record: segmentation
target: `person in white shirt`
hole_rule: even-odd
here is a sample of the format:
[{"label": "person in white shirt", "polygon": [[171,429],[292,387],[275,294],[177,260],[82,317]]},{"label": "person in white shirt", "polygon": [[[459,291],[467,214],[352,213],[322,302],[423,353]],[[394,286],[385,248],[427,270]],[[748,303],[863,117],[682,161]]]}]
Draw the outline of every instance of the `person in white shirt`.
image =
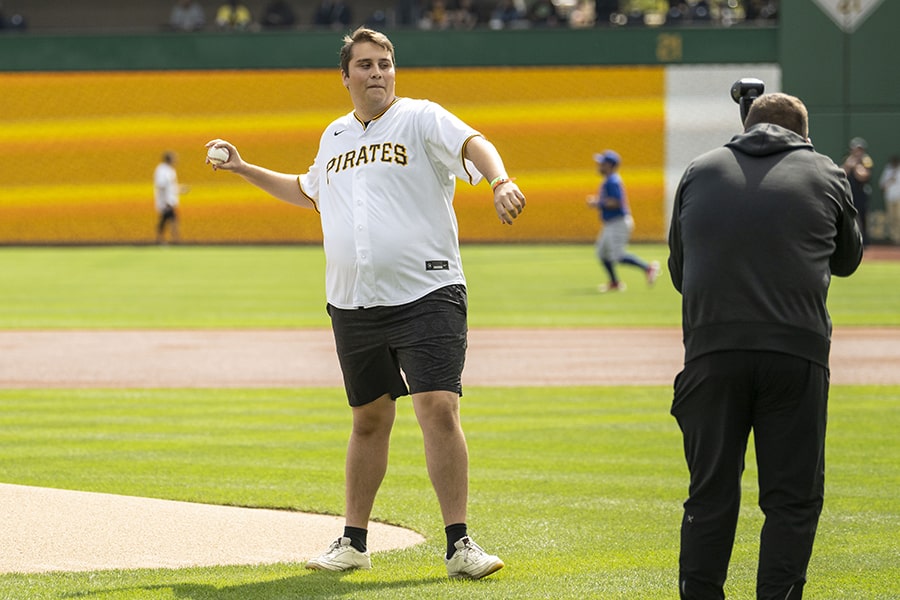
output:
[{"label": "person in white shirt", "polygon": [[900,155],[893,155],[890,159],[881,176],[879,182],[883,195],[887,217],[888,234],[891,241],[896,244],[900,244]]},{"label": "person in white shirt", "polygon": [[202,30],[205,26],[206,22],[206,18],[204,10],[200,3],[195,0],[177,0],[171,11],[169,23],[170,27],[175,31],[190,32]]},{"label": "person in white shirt", "polygon": [[362,27],[345,37],[341,55],[341,75],[355,110],[333,121],[322,134],[315,160],[304,175],[278,173],[244,161],[233,144],[217,138],[206,145],[227,148],[230,159],[214,168],[229,170],[277,198],[320,212],[326,259],[326,296],[353,421],[346,462],[346,517],[344,533],[323,555],[308,562],[307,568],[341,571],[372,566],[366,546],[367,527],[374,500],[387,468],[389,439],[395,416],[395,398],[409,394],[424,437],[427,468],[439,502],[447,536],[446,566],[449,577],[479,579],[502,568],[504,563],[475,544],[467,534],[468,450],[459,419],[459,402],[467,336],[467,297],[459,249],[457,220],[452,205],[456,178],[476,184],[484,179],[490,182],[496,213],[502,224],[511,224],[523,211],[526,197],[508,175],[496,147],[464,122],[434,102],[396,97],[394,48],[384,34]]},{"label": "person in white shirt", "polygon": [[179,184],[175,167],[178,160],[177,154],[171,151],[166,151],[162,156],[161,162],[157,166],[154,172],[154,191],[155,207],[159,217],[156,229],[156,241],[158,245],[164,242],[166,225],[169,224],[171,240],[176,243],[180,241],[179,219],[177,210],[181,193],[186,193],[188,188]]}]

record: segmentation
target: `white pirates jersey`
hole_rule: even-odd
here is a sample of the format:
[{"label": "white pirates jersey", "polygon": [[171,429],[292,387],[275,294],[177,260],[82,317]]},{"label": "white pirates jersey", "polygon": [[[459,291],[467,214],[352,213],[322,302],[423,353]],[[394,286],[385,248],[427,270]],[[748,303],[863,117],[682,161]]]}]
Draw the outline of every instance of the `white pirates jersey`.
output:
[{"label": "white pirates jersey", "polygon": [[326,294],[328,302],[339,309],[406,304],[448,284],[465,283],[459,249],[457,219],[452,205],[457,177],[475,185],[484,177],[463,157],[466,142],[480,134],[439,105],[426,100],[399,98],[383,113],[364,126],[352,112],[334,121],[324,131],[315,161],[299,181],[302,192],[315,203],[321,217],[326,258]]}]

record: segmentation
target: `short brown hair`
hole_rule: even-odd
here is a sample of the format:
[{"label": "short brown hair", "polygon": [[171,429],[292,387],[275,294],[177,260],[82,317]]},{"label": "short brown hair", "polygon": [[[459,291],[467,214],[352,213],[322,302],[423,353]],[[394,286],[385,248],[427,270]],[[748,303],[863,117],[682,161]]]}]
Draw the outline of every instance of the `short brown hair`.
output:
[{"label": "short brown hair", "polygon": [[343,40],[344,44],[340,52],[340,66],[342,74],[349,74],[349,64],[351,59],[353,47],[356,43],[370,42],[382,47],[390,53],[392,62],[396,64],[393,45],[389,38],[383,33],[364,27],[359,27],[351,34],[344,36]]},{"label": "short brown hair", "polygon": [[795,97],[784,93],[769,93],[761,96],[753,101],[744,124],[746,130],[759,123],[770,123],[778,125],[797,133],[805,139],[809,136],[808,111],[802,101]]}]

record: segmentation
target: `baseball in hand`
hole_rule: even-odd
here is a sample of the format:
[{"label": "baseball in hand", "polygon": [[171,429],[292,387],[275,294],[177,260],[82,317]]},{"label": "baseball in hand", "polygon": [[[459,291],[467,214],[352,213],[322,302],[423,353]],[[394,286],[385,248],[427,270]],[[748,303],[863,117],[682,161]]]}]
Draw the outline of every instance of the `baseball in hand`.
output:
[{"label": "baseball in hand", "polygon": [[230,153],[228,149],[223,147],[216,147],[214,146],[209,148],[207,154],[207,158],[210,163],[214,165],[220,165],[225,162],[227,162],[230,157]]}]

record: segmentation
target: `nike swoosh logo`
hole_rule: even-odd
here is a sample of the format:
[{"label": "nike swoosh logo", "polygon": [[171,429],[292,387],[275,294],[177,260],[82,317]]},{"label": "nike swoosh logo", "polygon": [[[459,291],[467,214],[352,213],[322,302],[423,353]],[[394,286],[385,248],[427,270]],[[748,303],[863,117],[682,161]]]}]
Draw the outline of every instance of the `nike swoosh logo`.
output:
[{"label": "nike swoosh logo", "polygon": [[343,133],[346,130],[339,130],[334,132],[334,136],[337,136]]}]

